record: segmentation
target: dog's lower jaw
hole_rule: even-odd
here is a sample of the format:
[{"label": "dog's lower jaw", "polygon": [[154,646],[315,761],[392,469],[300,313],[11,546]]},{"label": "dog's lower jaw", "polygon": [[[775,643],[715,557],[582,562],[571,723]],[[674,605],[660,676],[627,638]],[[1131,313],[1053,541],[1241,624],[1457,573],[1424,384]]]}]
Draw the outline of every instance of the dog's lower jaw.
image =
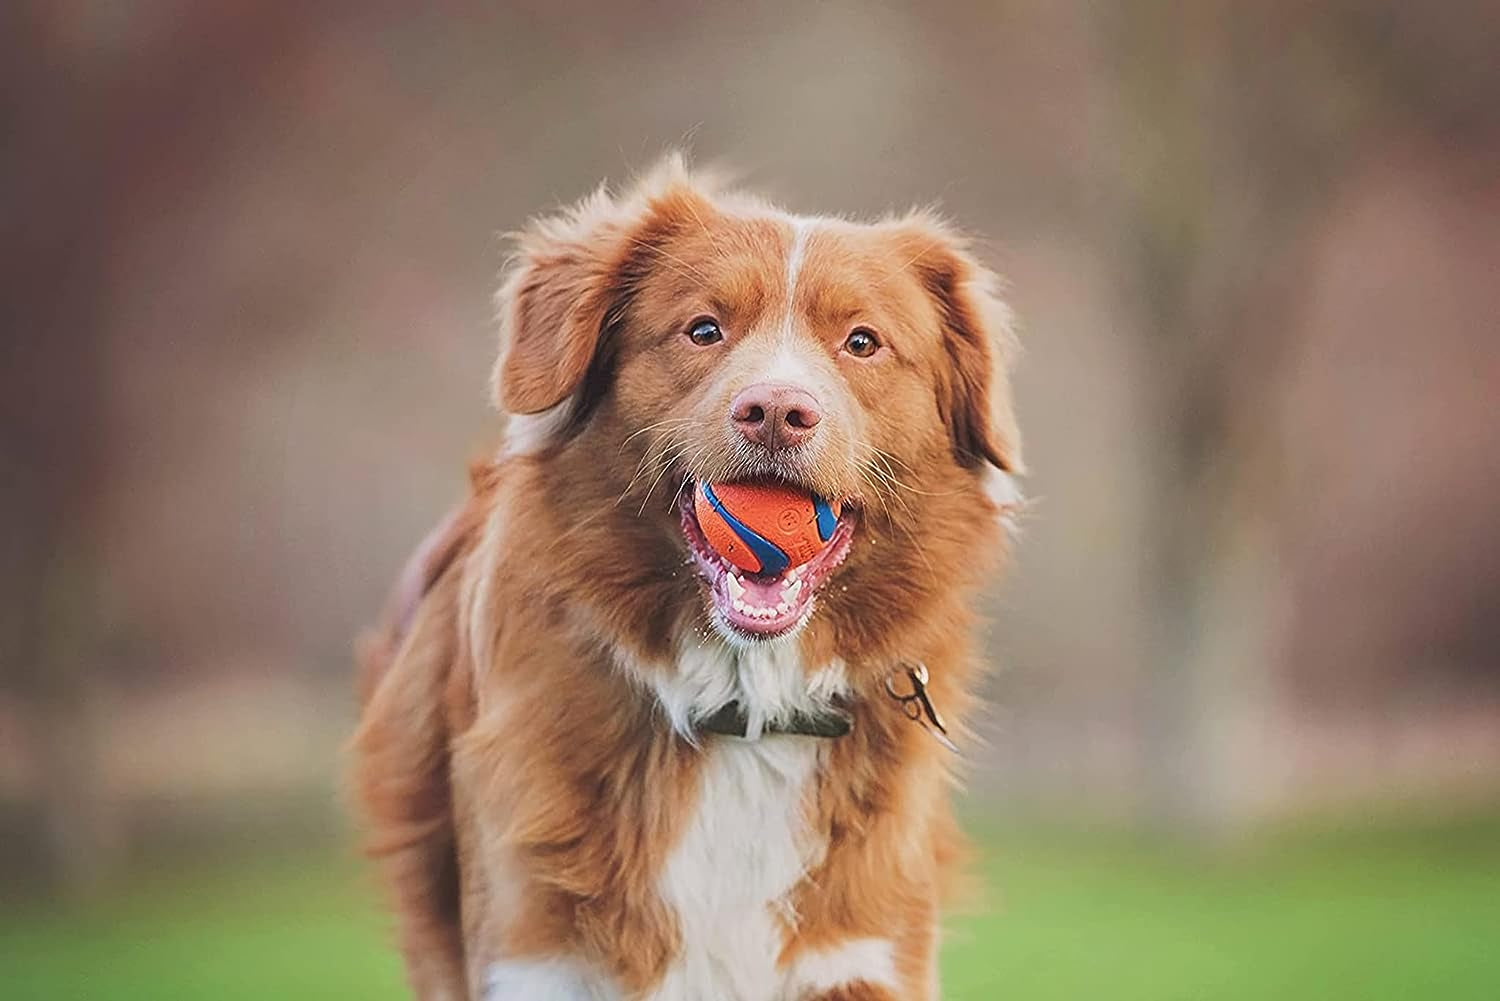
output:
[{"label": "dog's lower jaw", "polygon": [[739,650],[751,650],[771,647],[780,644],[794,645],[806,627],[816,608],[816,598],[804,612],[802,618],[786,632],[771,638],[760,638],[745,634],[729,623],[717,608],[709,609],[710,620],[715,633],[728,645]]}]

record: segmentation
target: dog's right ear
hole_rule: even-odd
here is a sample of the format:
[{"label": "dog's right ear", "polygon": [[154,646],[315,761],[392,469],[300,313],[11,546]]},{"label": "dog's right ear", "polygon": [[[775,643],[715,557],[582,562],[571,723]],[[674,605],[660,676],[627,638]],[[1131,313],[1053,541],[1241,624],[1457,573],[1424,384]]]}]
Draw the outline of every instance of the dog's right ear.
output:
[{"label": "dog's right ear", "polygon": [[497,297],[502,349],[492,379],[497,404],[512,415],[535,414],[556,407],[578,391],[609,330],[623,318],[633,293],[653,265],[660,246],[684,220],[704,217],[712,208],[700,183],[690,177],[681,156],[671,156],[641,180],[629,194],[616,198],[605,187],[557,215],[533,221],[517,239],[515,262]]},{"label": "dog's right ear", "polygon": [[629,226],[621,205],[603,188],[559,215],[534,221],[518,238],[515,262],[498,295],[501,347],[493,381],[497,404],[511,414],[532,414],[552,408],[569,396],[582,382],[620,289],[618,276]]}]

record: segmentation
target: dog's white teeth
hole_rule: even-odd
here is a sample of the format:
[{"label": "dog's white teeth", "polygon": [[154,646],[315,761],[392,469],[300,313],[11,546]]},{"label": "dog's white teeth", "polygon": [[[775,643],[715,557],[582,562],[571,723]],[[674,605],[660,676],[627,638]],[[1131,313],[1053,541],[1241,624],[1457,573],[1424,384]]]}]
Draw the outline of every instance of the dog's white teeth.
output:
[{"label": "dog's white teeth", "polygon": [[795,601],[803,586],[802,581],[794,579],[793,581],[785,586],[782,591],[783,603],[787,603]]},{"label": "dog's white teeth", "polygon": [[728,588],[731,598],[731,606],[737,612],[750,618],[766,620],[773,619],[790,611],[793,606],[791,602],[796,593],[795,589],[788,594],[784,592],[782,599],[776,606],[763,606],[752,604],[745,599],[745,586],[732,574],[728,580]]}]

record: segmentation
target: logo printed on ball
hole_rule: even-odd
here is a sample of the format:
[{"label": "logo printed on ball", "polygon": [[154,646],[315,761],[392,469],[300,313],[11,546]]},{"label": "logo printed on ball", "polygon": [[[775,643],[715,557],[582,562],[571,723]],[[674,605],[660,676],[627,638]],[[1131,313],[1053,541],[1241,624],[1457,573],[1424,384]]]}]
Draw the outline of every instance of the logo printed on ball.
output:
[{"label": "logo printed on ball", "polygon": [[801,530],[804,520],[801,512],[790,506],[782,510],[778,519],[778,525],[782,533],[788,535],[795,535]]}]

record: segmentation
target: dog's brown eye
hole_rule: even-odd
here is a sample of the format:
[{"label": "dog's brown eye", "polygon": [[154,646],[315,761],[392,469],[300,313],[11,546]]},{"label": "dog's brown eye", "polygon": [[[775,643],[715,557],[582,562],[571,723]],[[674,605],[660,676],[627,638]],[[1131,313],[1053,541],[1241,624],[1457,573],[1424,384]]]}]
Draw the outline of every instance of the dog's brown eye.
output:
[{"label": "dog's brown eye", "polygon": [[844,344],[844,349],[856,357],[865,358],[872,356],[880,348],[880,343],[873,332],[865,328],[857,328],[848,335]]},{"label": "dog's brown eye", "polygon": [[702,318],[693,322],[688,332],[689,339],[697,346],[707,346],[723,340],[723,333],[717,322],[709,318]]}]

